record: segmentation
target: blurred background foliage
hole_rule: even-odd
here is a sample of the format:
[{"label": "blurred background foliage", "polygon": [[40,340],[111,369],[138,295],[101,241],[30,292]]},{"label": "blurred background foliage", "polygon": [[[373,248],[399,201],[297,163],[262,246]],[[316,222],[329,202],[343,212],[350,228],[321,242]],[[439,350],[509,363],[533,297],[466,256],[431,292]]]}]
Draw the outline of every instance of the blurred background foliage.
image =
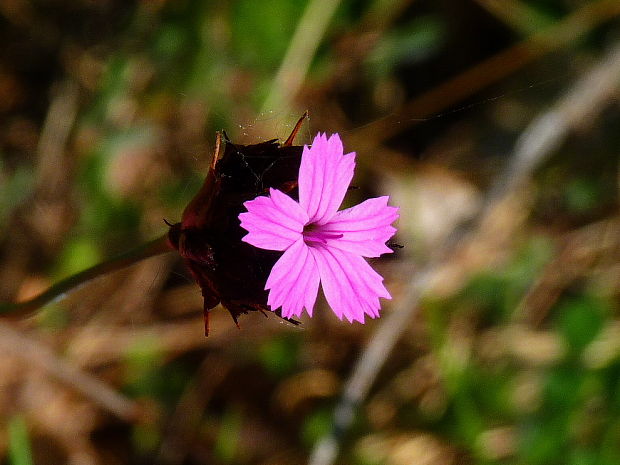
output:
[{"label": "blurred background foliage", "polygon": [[[141,0],[0,0],[0,301],[27,299],[59,279],[166,232],[165,220],[176,221],[208,170],[216,131],[224,128],[234,142],[249,143],[286,136],[306,108],[311,115],[297,142],[307,144],[318,130],[341,133],[349,150],[358,152],[355,198],[386,193],[402,208],[397,241],[405,246],[397,255],[375,261],[397,302],[408,279],[426,262],[456,223],[471,216],[506,161],[519,134],[535,116],[545,112],[620,36],[618,2],[606,0]],[[620,122],[617,88],[613,99],[579,127],[498,216],[495,230],[452,259],[452,270],[428,293],[376,382],[351,431],[344,438],[341,463],[364,465],[520,464],[613,465],[620,463],[620,240],[618,215]],[[317,439],[329,429],[332,409],[356,358],[380,322],[356,325],[338,322],[324,305],[299,329],[255,314],[242,318],[239,332],[222,309],[214,309],[211,337],[203,337],[200,292],[176,257],[169,253],[98,280],[25,321],[0,322],[0,455],[5,464],[303,464]]]}]

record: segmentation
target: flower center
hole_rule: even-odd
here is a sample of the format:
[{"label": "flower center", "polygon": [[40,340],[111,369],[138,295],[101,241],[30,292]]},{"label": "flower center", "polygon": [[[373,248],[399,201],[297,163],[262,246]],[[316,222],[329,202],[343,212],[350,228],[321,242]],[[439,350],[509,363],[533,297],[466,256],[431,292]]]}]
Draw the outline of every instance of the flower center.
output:
[{"label": "flower center", "polygon": [[310,246],[317,243],[322,244],[327,244],[327,241],[331,239],[338,239],[344,236],[343,234],[332,232],[322,230],[321,226],[313,223],[310,223],[305,226],[302,234],[306,245]]}]

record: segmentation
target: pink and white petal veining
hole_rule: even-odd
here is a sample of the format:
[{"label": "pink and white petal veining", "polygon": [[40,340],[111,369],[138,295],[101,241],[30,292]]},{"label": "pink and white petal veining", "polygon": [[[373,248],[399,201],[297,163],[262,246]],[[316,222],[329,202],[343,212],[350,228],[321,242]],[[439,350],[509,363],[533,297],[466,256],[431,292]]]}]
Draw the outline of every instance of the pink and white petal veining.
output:
[{"label": "pink and white petal veining", "polygon": [[373,295],[377,298],[384,298],[389,300],[393,299],[383,283],[383,277],[373,269],[371,265],[362,257],[358,255],[345,252],[342,252],[342,258],[350,263],[353,274],[352,278],[357,278],[366,288],[366,292],[368,296]]},{"label": "pink and white petal veining", "polygon": [[[328,303],[334,312],[341,320],[344,316],[349,322],[357,321],[364,324],[364,314],[374,318],[379,314],[379,295],[373,290],[376,286],[374,275],[368,275],[364,280],[354,279],[361,274],[368,272],[369,265],[360,270],[354,270],[359,263],[351,259],[354,255],[349,253],[323,246],[309,248],[317,265],[324,293]],[[381,291],[381,295],[390,295],[385,291]],[[371,288],[367,281],[373,283]],[[362,257],[357,257],[363,261]]]},{"label": "pink and white petal veining", "polygon": [[297,305],[297,311],[291,312],[291,316],[300,317],[304,307],[311,318],[318,293],[320,278],[318,270],[313,256],[309,251],[304,265],[301,270],[297,283],[302,291],[300,297],[300,304]]},{"label": "pink and white petal veining", "polygon": [[382,197],[369,199],[355,206],[336,213],[326,224],[320,226],[319,231],[327,237],[335,237],[327,240],[327,245],[342,250],[358,254],[365,257],[377,257],[385,253],[393,253],[392,249],[386,246],[386,242],[393,236],[397,229],[390,225],[399,217],[398,208],[386,205],[390,197],[384,196]]},{"label": "pink and white petal veining", "polygon": [[332,251],[337,260],[347,269],[349,279],[356,284],[360,298],[365,305],[366,313],[373,317],[379,317],[380,303],[379,298],[391,299],[392,298],[383,283],[383,277],[376,272],[364,258],[356,254],[346,252],[332,249]]},{"label": "pink and white petal veining", "polygon": [[288,318],[295,316],[300,316],[305,306],[311,316],[318,291],[319,277],[314,260],[302,238],[289,247],[275,264],[268,278],[265,289],[269,290],[268,303],[272,310],[282,307],[282,317]]},{"label": "pink and white petal veining", "polygon": [[341,140],[338,134],[333,135],[328,139],[326,135],[319,133],[315,138],[311,147],[304,146],[298,179],[300,204],[307,213],[311,222],[317,224],[321,224],[328,221],[336,212],[343,200],[354,173],[355,163],[355,153],[344,154]]},{"label": "pink and white petal veining", "polygon": [[324,173],[324,154],[326,150],[327,138],[325,134],[318,133],[315,137],[310,147],[305,145],[303,149],[302,156],[298,178],[299,194],[299,198],[300,204],[312,220],[318,207],[322,193]]},{"label": "pink and white petal veining", "polygon": [[279,207],[279,209],[289,217],[297,224],[306,224],[309,220],[308,213],[301,207],[299,203],[286,194],[278,190],[279,189],[270,188],[270,197],[275,204]]},{"label": "pink and white petal veining", "polygon": [[301,237],[304,226],[308,220],[307,215],[296,201],[276,189],[270,189],[270,196],[260,196],[250,201],[245,202],[244,205],[248,211],[240,214],[241,227],[247,230],[248,234],[241,239],[256,247],[269,250],[285,250],[292,244]]},{"label": "pink and white petal veining", "polygon": [[327,249],[323,247],[314,247],[309,250],[314,257],[318,268],[323,292],[329,305],[338,318],[342,320],[346,316],[351,323],[349,306],[349,302],[351,298],[351,289],[347,286],[343,286],[341,280],[341,272],[338,266],[333,261]]},{"label": "pink and white petal veining", "polygon": [[274,310],[283,306],[290,307],[290,302],[301,290],[296,287],[292,287],[295,283],[300,271],[304,264],[308,254],[307,246],[303,245],[303,240],[298,240],[289,247],[274,265],[272,269],[265,285],[265,289],[270,291],[268,297],[268,305]]}]

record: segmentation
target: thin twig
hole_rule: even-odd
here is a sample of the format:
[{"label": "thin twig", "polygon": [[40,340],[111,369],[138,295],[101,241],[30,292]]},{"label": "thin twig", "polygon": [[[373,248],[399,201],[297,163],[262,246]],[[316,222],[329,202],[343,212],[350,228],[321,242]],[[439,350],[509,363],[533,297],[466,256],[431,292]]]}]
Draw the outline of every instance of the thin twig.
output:
[{"label": "thin twig", "polygon": [[167,234],[121,254],[105,262],[101,263],[61,281],[55,284],[45,291],[32,299],[16,303],[0,303],[0,316],[22,317],[41,309],[49,303],[63,299],[69,292],[77,289],[92,280],[131,265],[149,257],[172,251],[167,242]]},{"label": "thin twig", "polygon": [[399,338],[419,309],[419,301],[437,271],[450,260],[455,249],[470,237],[501,202],[516,192],[533,173],[553,152],[585,116],[592,118],[602,110],[620,86],[620,43],[618,43],[588,72],[582,77],[550,111],[541,115],[532,122],[517,141],[512,157],[503,174],[487,194],[485,204],[468,227],[457,228],[428,265],[410,281],[399,303],[383,321],[356,364],[346,385],[341,399],[335,409],[332,430],[317,443],[309,460],[309,465],[331,465],[339,453],[339,442],[352,423],[354,416]]},{"label": "thin twig", "polygon": [[62,382],[72,387],[99,406],[126,421],[135,421],[139,418],[141,410],[137,403],[119,393],[108,385],[89,374],[76,368],[71,364],[60,358],[51,350],[40,343],[29,338],[5,323],[0,323],[0,343],[3,353],[9,353],[24,360],[27,365],[34,365],[44,370]]}]

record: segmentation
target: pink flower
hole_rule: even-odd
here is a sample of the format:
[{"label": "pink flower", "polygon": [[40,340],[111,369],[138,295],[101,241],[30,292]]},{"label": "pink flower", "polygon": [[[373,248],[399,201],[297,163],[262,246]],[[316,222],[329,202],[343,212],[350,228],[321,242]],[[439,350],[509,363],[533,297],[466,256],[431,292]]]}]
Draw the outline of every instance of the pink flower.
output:
[{"label": "pink flower", "polygon": [[319,133],[310,147],[304,146],[298,178],[299,202],[273,187],[269,196],[260,196],[243,204],[249,210],[239,215],[241,226],[249,232],[242,240],[258,248],[284,252],[272,269],[265,286],[269,290],[268,303],[272,310],[282,307],[282,317],[300,316],[304,308],[311,317],[320,282],[328,303],[339,318],[364,323],[364,316],[379,317],[380,298],[392,299],[383,284],[383,278],[373,270],[363,257],[376,257],[393,251],[385,245],[397,230],[390,225],[398,218],[398,208],[387,206],[388,196],[369,199],[354,207],[338,211],[352,179],[355,165],[355,153],[343,154],[343,146],[338,133],[328,137]]}]

